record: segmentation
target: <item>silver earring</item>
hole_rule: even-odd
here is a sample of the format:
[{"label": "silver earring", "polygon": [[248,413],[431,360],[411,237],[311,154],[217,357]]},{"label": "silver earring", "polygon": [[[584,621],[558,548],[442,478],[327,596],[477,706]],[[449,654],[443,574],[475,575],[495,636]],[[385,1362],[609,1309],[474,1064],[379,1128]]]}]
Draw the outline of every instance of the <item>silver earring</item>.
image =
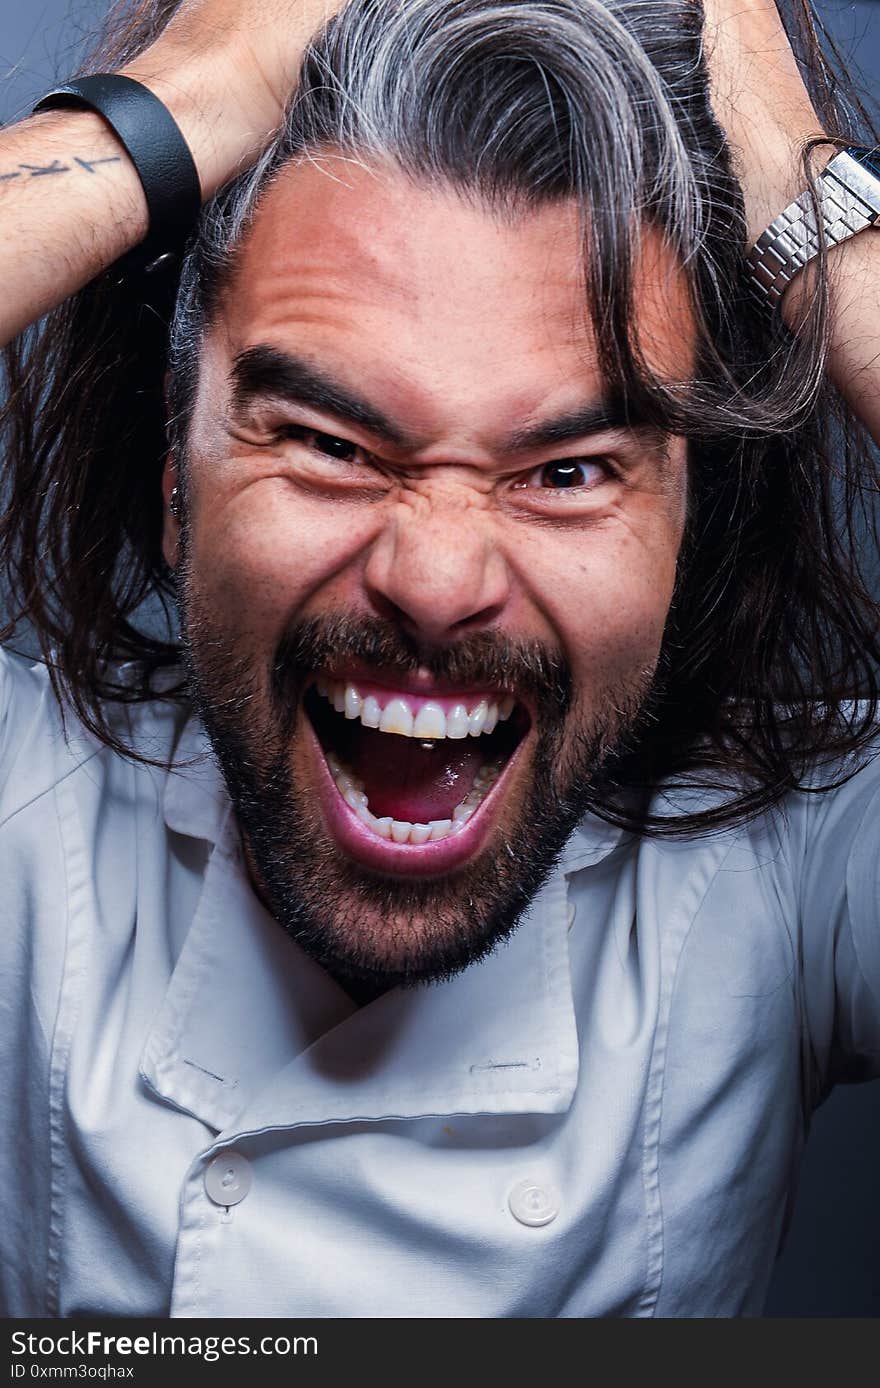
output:
[{"label": "silver earring", "polygon": [[177,520],[180,518],[181,511],[181,507],[179,491],[179,487],[175,485],[170,494],[169,501],[169,510],[172,517]]}]

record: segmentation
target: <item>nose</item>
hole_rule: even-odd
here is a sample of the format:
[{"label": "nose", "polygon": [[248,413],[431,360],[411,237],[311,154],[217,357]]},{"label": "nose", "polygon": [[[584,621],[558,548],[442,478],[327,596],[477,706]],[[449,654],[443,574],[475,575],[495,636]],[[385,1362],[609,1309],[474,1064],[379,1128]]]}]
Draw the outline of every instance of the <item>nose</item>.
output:
[{"label": "nose", "polygon": [[485,512],[472,514],[449,502],[419,498],[415,505],[401,505],[374,544],[366,564],[364,582],[370,601],[379,614],[396,621],[423,640],[441,643],[490,624],[499,617],[510,599],[511,579],[508,565],[496,542],[492,522]]}]

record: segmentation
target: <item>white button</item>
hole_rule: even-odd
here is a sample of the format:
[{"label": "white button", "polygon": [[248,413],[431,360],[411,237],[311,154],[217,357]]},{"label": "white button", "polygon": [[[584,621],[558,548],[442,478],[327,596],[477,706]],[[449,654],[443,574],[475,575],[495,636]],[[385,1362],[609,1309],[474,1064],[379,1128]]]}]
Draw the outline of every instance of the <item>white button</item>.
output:
[{"label": "white button", "polygon": [[235,1151],[226,1151],[214,1157],[205,1171],[205,1188],[210,1199],[219,1206],[228,1207],[238,1204],[246,1197],[250,1190],[252,1182],[251,1167],[247,1159]]},{"label": "white button", "polygon": [[560,1195],[556,1188],[549,1184],[539,1184],[530,1179],[524,1179],[514,1186],[509,1195],[508,1202],[511,1212],[518,1221],[529,1226],[542,1226],[548,1224],[558,1215],[560,1207]]},{"label": "white button", "polygon": [[573,904],[569,903],[567,910],[567,922],[568,930],[571,930],[576,917],[576,908]]}]

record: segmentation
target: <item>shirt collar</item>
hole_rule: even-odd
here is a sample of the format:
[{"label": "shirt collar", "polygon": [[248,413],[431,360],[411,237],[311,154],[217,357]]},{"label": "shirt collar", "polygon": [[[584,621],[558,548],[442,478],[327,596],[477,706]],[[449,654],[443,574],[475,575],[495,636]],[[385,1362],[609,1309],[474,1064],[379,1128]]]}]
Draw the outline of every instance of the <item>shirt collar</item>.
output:
[{"label": "shirt collar", "polygon": [[215,844],[219,841],[230,810],[229,800],[224,781],[203,726],[195,714],[191,714],[185,723],[172,754],[172,763],[167,775],[163,793],[163,812],[166,825],[176,833]]},{"label": "shirt collar", "polygon": [[607,823],[590,812],[582,818],[567,842],[560,858],[560,869],[564,876],[568,877],[583,869],[597,864],[607,857],[622,842],[626,831],[621,827]]},{"label": "shirt collar", "polygon": [[331,1028],[276,1075],[234,1121],[237,1131],[254,1133],[292,1125],[460,1115],[565,1112],[571,1104],[578,1077],[578,1045],[568,959],[565,882],[556,874],[537,897],[509,940],[485,959],[447,981],[415,990],[394,989]]},{"label": "shirt collar", "polygon": [[250,887],[225,786],[198,721],[191,717],[181,734],[164,792],[164,815],[171,830],[214,843],[199,906],[143,1054],[142,1075],[156,1095],[201,1119],[226,1141],[243,1133],[310,1124],[454,1114],[566,1111],[577,1082],[578,1049],[568,956],[567,878],[607,857],[622,835],[591,815],[578,824],[555,869],[510,938],[487,957],[446,982],[414,990],[394,989],[362,1009],[272,921]]}]

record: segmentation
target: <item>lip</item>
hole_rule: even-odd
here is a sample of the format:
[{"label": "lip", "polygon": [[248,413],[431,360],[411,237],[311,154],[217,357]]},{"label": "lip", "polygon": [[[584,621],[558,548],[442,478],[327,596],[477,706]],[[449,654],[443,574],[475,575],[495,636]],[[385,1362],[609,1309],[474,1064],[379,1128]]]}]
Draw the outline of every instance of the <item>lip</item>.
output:
[{"label": "lip", "polygon": [[309,748],[317,769],[318,797],[323,817],[338,847],[357,864],[380,874],[404,877],[433,877],[463,867],[479,853],[496,823],[496,811],[500,806],[504,790],[525,747],[531,741],[531,729],[517,746],[495,784],[463,829],[443,839],[423,844],[399,844],[379,838],[362,823],[339,793],[310,719],[305,715],[304,720]]}]

